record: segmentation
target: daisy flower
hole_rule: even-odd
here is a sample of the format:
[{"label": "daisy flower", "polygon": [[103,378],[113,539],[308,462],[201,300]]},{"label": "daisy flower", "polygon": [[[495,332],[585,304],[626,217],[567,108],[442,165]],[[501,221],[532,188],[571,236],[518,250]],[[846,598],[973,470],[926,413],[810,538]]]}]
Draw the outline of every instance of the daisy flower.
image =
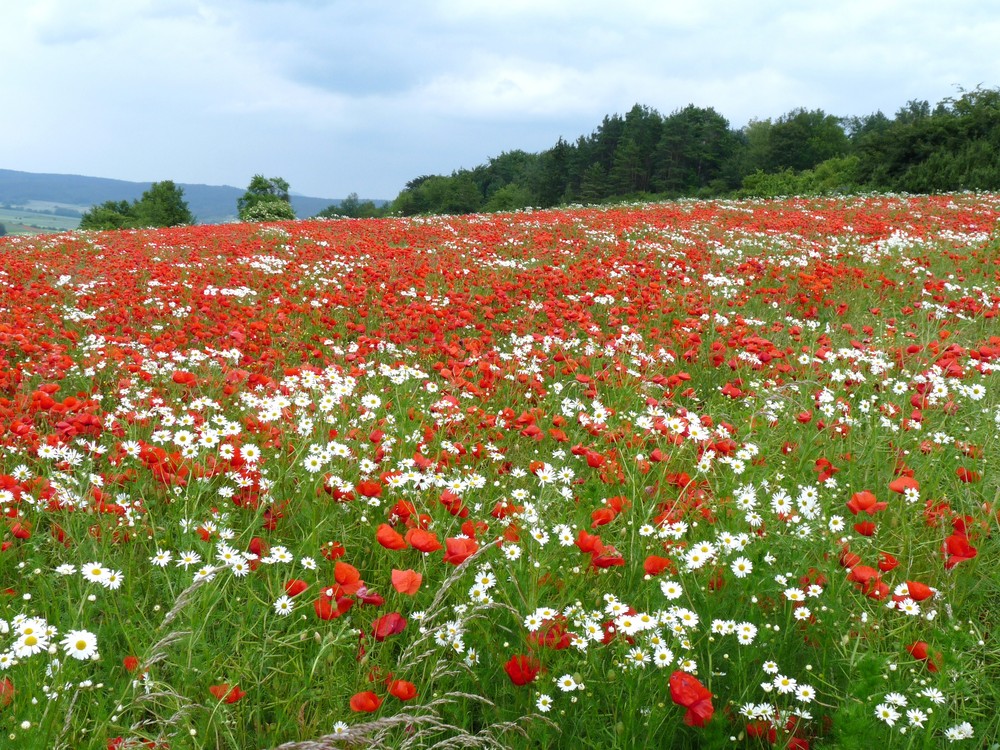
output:
[{"label": "daisy flower", "polygon": [[64,651],[67,655],[79,660],[86,660],[98,657],[97,642],[96,636],[91,632],[84,630],[74,630],[68,632],[60,642]]},{"label": "daisy flower", "polygon": [[150,558],[150,563],[159,567],[166,567],[172,559],[172,552],[158,549],[155,555]]},{"label": "daisy flower", "polygon": [[91,562],[81,567],[81,573],[88,582],[103,583],[110,571],[101,564],[97,562]]}]

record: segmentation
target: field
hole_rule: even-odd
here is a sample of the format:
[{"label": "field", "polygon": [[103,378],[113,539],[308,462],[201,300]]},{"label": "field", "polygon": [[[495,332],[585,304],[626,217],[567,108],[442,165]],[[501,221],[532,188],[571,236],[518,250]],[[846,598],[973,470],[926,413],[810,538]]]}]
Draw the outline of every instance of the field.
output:
[{"label": "field", "polygon": [[48,209],[40,206],[26,206],[14,208],[0,208],[0,224],[4,225],[8,234],[26,234],[47,233],[71,230],[77,228],[80,222],[79,218],[59,216],[47,212]]},{"label": "field", "polygon": [[1000,579],[997,572],[1000,467],[1000,195],[688,202],[461,217],[290,222],[0,239],[0,503],[5,511],[0,569],[0,736],[17,748],[746,748],[995,747],[1000,740]]}]

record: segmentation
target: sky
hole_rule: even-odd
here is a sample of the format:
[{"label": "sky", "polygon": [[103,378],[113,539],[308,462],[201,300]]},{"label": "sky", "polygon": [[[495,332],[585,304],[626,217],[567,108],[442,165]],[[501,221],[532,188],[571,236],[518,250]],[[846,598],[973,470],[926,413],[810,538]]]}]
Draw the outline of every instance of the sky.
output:
[{"label": "sky", "polygon": [[413,177],[474,167],[515,148],[535,152],[594,131],[606,114],[624,113],[638,102],[666,115],[689,104],[717,109],[737,129],[753,119],[776,118],[799,106],[845,117],[881,111],[891,116],[911,99],[928,100],[932,105],[965,89],[1000,87],[1000,0],[684,0],[88,0],[35,0],[5,4],[0,61],[0,169],[245,187],[255,173],[285,178],[295,193],[326,198],[394,198]]}]

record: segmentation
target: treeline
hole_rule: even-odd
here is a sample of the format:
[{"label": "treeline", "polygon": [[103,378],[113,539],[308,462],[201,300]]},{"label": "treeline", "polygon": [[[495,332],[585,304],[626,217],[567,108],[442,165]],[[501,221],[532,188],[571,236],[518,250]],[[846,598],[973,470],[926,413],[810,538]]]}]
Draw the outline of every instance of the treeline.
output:
[{"label": "treeline", "polygon": [[518,150],[506,152],[473,169],[461,169],[448,176],[428,175],[411,180],[386,211],[401,214],[486,212],[616,200],[689,197],[760,196],[834,192],[881,191],[923,193],[971,189],[1000,190],[1000,89],[978,88],[944,100],[932,108],[927,101],[910,101],[891,118],[881,112],[859,117],[839,117],[820,110],[795,109],[776,119],[754,120],[737,130],[715,109],[690,105],[665,116],[648,106],[636,105],[625,115],[606,116],[594,132],[571,143],[560,138],[552,148],[536,154]]}]

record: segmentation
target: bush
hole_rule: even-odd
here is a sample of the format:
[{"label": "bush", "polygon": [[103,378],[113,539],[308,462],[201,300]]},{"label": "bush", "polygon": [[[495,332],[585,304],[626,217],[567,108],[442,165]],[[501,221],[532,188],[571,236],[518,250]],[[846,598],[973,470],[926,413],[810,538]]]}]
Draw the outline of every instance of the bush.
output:
[{"label": "bush", "polygon": [[296,218],[293,208],[288,202],[281,200],[271,200],[258,202],[241,213],[241,220],[248,222],[272,222],[292,220]]}]

